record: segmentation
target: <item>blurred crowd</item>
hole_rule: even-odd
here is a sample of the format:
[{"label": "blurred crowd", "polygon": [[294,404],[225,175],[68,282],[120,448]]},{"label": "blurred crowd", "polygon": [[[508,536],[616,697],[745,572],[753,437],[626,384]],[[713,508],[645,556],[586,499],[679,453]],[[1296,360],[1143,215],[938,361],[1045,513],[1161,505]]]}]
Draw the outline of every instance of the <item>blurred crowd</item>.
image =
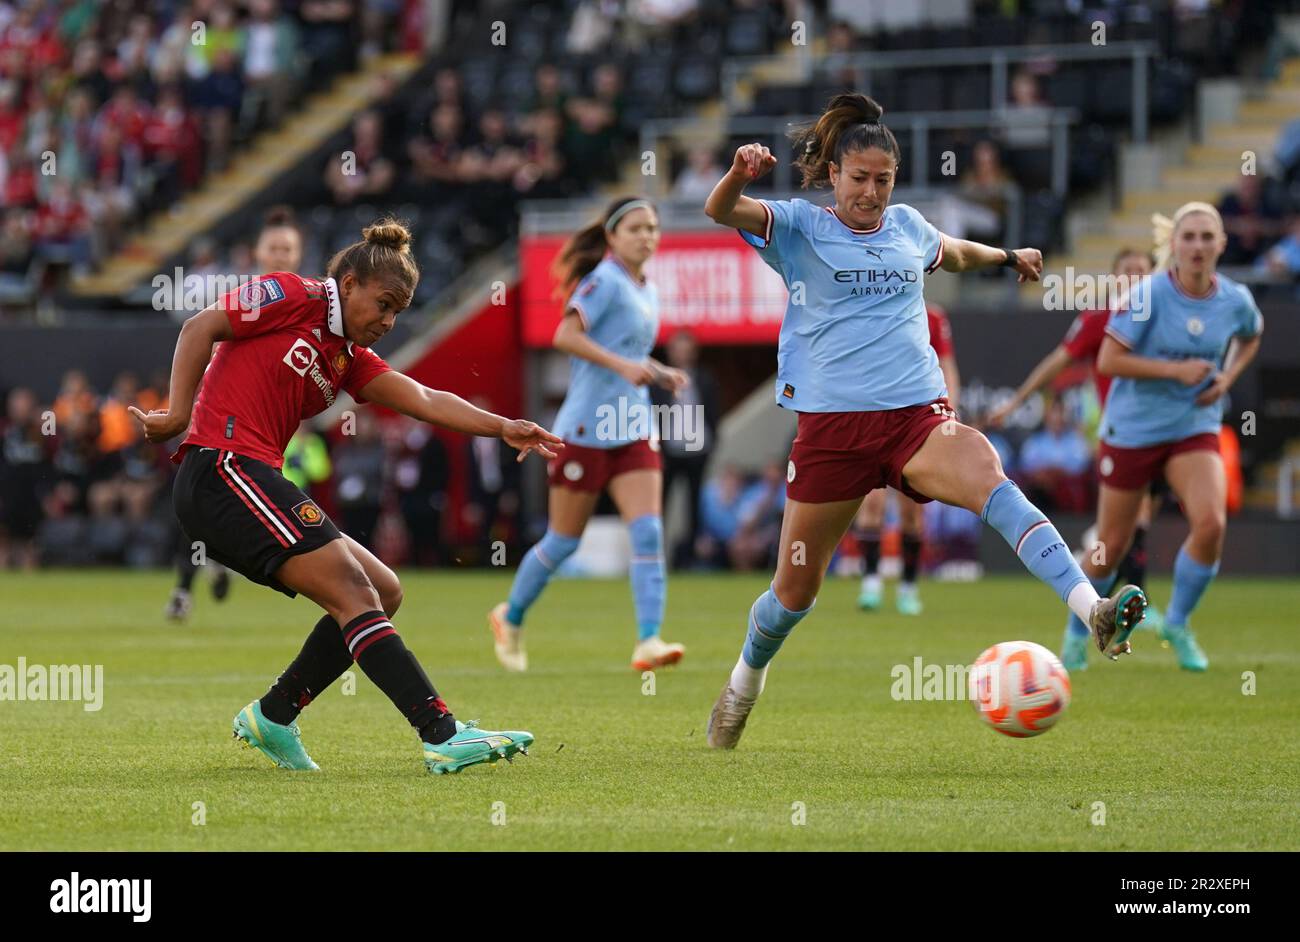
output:
[{"label": "blurred crowd", "polygon": [[152,211],[169,207],[208,173],[226,167],[233,152],[260,130],[274,126],[304,88],[322,89],[335,74],[354,68],[358,59],[408,41],[403,23],[421,4],[392,0],[69,0],[0,0],[0,227],[0,299],[30,287],[55,265],[83,272],[120,245],[127,227]]},{"label": "blurred crowd", "polygon": [[1253,269],[1254,273],[1284,282],[1300,282],[1300,117],[1284,126],[1271,160],[1266,159],[1257,173],[1241,174],[1235,188],[1222,196],[1218,204],[1228,238],[1227,247],[1221,265]]},{"label": "blurred crowd", "polygon": [[[52,403],[43,403],[29,388],[10,389],[0,421],[0,568],[93,564],[167,566],[184,544],[169,499],[176,466],[167,459],[179,441],[160,447],[145,443],[128,408],[164,408],[168,378],[162,372],[143,382],[130,371],[118,375],[105,393],[95,389],[80,370],[68,370]],[[322,432],[305,422],[286,449],[284,474],[305,490],[352,536],[393,564],[448,566],[486,564],[500,547],[514,560],[522,542],[518,464],[501,441],[439,434],[427,425],[406,419],[382,422],[369,410],[359,410]]]}]

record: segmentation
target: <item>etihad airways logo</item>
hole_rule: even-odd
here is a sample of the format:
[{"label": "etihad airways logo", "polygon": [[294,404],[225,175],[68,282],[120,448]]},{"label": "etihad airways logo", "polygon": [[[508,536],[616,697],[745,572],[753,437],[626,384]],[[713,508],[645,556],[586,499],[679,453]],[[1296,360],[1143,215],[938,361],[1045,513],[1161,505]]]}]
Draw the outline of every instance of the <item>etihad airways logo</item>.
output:
[{"label": "etihad airways logo", "polygon": [[853,286],[849,292],[849,296],[888,295],[902,294],[911,285],[919,283],[920,277],[917,271],[908,269],[854,269],[838,270],[833,274],[836,282]]}]

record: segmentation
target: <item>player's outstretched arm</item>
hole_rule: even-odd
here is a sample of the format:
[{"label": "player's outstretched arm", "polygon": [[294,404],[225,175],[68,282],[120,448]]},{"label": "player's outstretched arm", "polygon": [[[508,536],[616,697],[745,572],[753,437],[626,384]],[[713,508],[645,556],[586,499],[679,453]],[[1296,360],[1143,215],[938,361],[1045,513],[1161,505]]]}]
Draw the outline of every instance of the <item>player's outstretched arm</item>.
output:
[{"label": "player's outstretched arm", "polygon": [[1047,385],[1068,366],[1073,359],[1063,345],[1058,345],[1037,364],[1008,401],[989,414],[985,423],[990,427],[1000,427],[1009,415],[1022,405],[1030,395]]},{"label": "player's outstretched arm", "polygon": [[942,233],[943,257],[940,267],[946,272],[959,272],[1001,266],[1012,268],[1018,275],[1018,282],[1039,281],[1043,265],[1041,252],[1037,249],[1028,247],[1011,250],[989,246],[968,240],[954,238]]},{"label": "player's outstretched arm", "polygon": [[212,305],[187,320],[181,328],[174,354],[167,410],[150,410],[147,415],[134,406],[129,406],[129,412],[141,423],[147,440],[153,443],[164,442],[184,432],[190,423],[193,404],[199,382],[211,358],[214,343],[232,339],[233,333],[226,311],[217,305]]},{"label": "player's outstretched arm", "polygon": [[767,236],[767,212],[759,201],[742,195],[748,183],[762,176],[776,166],[777,160],[766,146],[759,143],[751,143],[738,148],[733,159],[733,166],[715,187],[706,201],[704,213],[719,224],[744,230],[758,236]]},{"label": "player's outstretched arm", "polygon": [[388,371],[377,376],[359,390],[364,399],[422,421],[469,435],[500,438],[520,452],[517,460],[522,461],[532,450],[546,458],[556,458],[556,452],[550,446],[564,447],[561,439],[540,426],[527,420],[513,420],[479,409],[460,397],[445,391],[432,389],[397,371]]}]

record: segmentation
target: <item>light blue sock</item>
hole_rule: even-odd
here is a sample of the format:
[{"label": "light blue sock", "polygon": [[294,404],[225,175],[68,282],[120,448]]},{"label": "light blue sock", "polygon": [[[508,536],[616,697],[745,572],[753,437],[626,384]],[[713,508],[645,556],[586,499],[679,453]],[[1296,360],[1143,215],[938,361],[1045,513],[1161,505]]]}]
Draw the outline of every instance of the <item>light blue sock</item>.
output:
[{"label": "light blue sock", "polygon": [[769,589],[756,600],[749,613],[747,636],[742,652],[743,660],[753,669],[762,669],[770,662],[797,623],[810,612],[813,605],[802,611],[790,611],[781,604],[775,595],[773,588]]},{"label": "light blue sock", "polygon": [[991,492],[981,514],[982,519],[997,530],[1014,550],[1031,573],[1052,587],[1063,601],[1067,601],[1071,590],[1087,579],[1060,534],[1041,511],[1030,502],[1014,482],[1006,479]]},{"label": "light blue sock", "polygon": [[548,529],[541,540],[528,551],[520,565],[510,590],[506,618],[512,625],[521,626],[527,609],[534,603],[555,571],[578,547],[580,539],[576,537],[564,536]]},{"label": "light blue sock", "polygon": [[[1114,585],[1117,573],[1112,573],[1108,575],[1096,578],[1089,578],[1089,581],[1100,596],[1104,597],[1108,596]],[[1075,635],[1086,635],[1090,633],[1087,625],[1075,614],[1071,611],[1067,627],[1067,633]]]},{"label": "light blue sock", "polygon": [[662,521],[658,515],[647,514],[632,521],[629,525],[632,553],[630,573],[638,631],[638,640],[642,641],[659,633],[664,614],[666,587]]},{"label": "light blue sock", "polygon": [[1211,565],[1202,564],[1191,558],[1185,548],[1180,548],[1173,569],[1173,588],[1170,601],[1166,611],[1166,622],[1179,627],[1185,627],[1188,619],[1196,607],[1205,591],[1219,570],[1218,561]]}]

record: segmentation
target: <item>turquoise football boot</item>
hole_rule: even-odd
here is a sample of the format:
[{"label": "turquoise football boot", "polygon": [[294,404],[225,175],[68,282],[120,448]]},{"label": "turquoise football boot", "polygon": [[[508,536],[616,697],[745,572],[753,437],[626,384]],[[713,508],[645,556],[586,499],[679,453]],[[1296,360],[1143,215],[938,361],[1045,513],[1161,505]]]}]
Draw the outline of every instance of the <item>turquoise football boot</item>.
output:
[{"label": "turquoise football boot", "polygon": [[1067,628],[1063,641],[1060,658],[1063,665],[1068,672],[1075,673],[1087,670],[1087,664],[1089,635],[1072,632]]},{"label": "turquoise football boot", "polygon": [[861,590],[857,600],[857,607],[864,611],[874,611],[880,608],[882,601],[882,587],[879,579],[864,578],[861,585]]},{"label": "turquoise football boot", "polygon": [[919,593],[916,586],[900,583],[896,591],[896,607],[899,614],[909,616],[918,616],[922,614],[923,607],[919,597]]},{"label": "turquoise football boot", "polygon": [[306,770],[319,771],[319,767],[307,753],[300,740],[300,731],[296,721],[286,725],[277,724],[266,718],[261,710],[259,701],[255,700],[242,709],[232,722],[233,737],[244,744],[260,751],[282,768],[294,770]]},{"label": "turquoise football boot", "polygon": [[457,732],[449,739],[439,744],[423,743],[426,769],[433,774],[456,773],[467,766],[484,762],[494,763],[503,758],[510,762],[516,753],[527,755],[527,747],[533,743],[534,737],[531,733],[522,731],[508,731],[496,732],[479,729],[475,720],[465,723],[456,720]]},{"label": "turquoise football boot", "polygon": [[1208,668],[1208,658],[1198,644],[1192,631],[1184,625],[1178,625],[1165,621],[1161,631],[1161,638],[1169,642],[1176,654],[1179,665],[1182,669],[1197,672],[1205,672]]},{"label": "turquoise football boot", "polygon": [[1147,604],[1145,594],[1139,587],[1130,584],[1117,588],[1109,598],[1100,598],[1093,606],[1089,619],[1092,635],[1103,654],[1114,661],[1122,654],[1132,653],[1128,639],[1144,616]]}]

